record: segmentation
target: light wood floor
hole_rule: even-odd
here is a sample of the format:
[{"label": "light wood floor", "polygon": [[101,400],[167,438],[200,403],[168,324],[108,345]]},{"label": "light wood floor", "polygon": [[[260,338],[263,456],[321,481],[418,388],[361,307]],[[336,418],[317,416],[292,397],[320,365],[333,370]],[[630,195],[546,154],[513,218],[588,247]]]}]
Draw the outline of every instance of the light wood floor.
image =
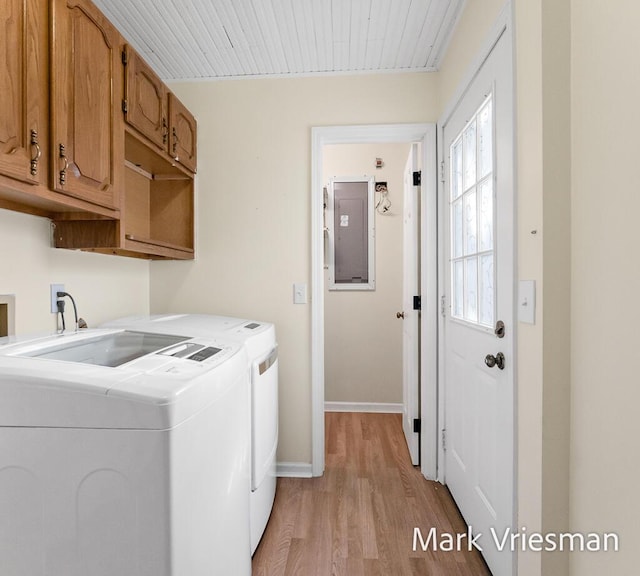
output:
[{"label": "light wood floor", "polygon": [[440,533],[466,533],[466,527],[447,489],[438,483],[428,481],[411,465],[398,414],[326,413],[326,469],[323,477],[308,479],[279,478],[274,509],[262,540],[253,557],[253,576],[491,576],[478,552],[453,552],[413,550],[413,528],[419,527],[424,539],[432,526]]}]

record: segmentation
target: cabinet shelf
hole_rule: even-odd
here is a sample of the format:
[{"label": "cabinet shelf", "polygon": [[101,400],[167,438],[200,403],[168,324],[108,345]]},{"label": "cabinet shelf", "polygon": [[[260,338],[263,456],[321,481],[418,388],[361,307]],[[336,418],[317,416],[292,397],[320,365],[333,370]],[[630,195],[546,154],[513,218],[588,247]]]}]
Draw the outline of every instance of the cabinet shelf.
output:
[{"label": "cabinet shelf", "polygon": [[142,142],[133,134],[126,132],[125,139],[124,185],[122,193],[122,207],[120,219],[111,221],[100,219],[64,217],[56,221],[55,243],[57,247],[78,249],[150,259],[194,259],[194,232],[193,228],[194,212],[194,184],[192,175],[182,167],[174,164],[164,156]]}]

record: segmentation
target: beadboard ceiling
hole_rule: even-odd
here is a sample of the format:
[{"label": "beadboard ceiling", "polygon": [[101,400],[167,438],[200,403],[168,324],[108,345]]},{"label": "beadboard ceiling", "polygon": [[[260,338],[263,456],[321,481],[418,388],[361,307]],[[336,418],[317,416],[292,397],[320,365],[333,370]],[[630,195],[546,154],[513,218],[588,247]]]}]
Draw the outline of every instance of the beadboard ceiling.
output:
[{"label": "beadboard ceiling", "polygon": [[400,71],[437,71],[451,33],[465,0],[94,0],[95,3],[164,80],[216,78]]}]

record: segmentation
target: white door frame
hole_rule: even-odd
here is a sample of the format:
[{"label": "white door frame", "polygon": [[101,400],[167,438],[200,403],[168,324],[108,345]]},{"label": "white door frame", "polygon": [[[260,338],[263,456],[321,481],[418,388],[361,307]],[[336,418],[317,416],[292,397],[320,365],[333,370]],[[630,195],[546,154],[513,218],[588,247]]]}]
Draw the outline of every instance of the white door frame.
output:
[{"label": "white door frame", "polygon": [[324,289],[323,180],[323,145],[358,143],[399,143],[422,142],[422,149],[421,258],[421,286],[422,308],[421,337],[421,417],[423,423],[421,441],[421,472],[429,479],[437,478],[438,425],[437,368],[438,349],[437,345],[438,303],[437,262],[437,200],[436,125],[430,123],[418,124],[402,124],[312,127],[311,243],[312,251],[311,319],[312,423],[312,476],[321,476],[324,471]]}]

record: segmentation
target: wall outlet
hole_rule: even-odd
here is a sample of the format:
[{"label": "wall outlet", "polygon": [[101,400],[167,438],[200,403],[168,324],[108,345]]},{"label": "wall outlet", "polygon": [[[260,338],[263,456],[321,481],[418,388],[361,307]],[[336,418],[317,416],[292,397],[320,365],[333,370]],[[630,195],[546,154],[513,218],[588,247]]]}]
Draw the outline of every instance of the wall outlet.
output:
[{"label": "wall outlet", "polygon": [[57,306],[57,300],[59,299],[56,293],[60,291],[63,292],[64,290],[64,284],[50,284],[50,293],[51,313],[57,314],[58,311]]}]

